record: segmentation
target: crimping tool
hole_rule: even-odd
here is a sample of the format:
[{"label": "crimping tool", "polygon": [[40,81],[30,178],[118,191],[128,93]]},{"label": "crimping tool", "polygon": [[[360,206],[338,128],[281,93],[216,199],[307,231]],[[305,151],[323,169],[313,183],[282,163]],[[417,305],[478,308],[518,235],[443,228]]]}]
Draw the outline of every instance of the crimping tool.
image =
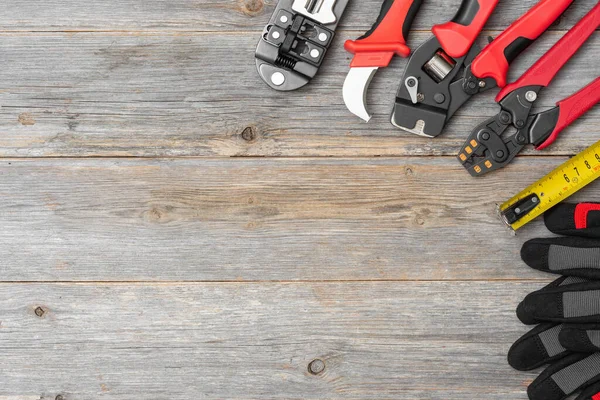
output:
[{"label": "crimping tool", "polygon": [[[458,156],[459,160],[472,176],[481,176],[504,167],[509,164],[526,145],[533,144],[539,150],[544,149],[555,141],[559,133],[600,101],[600,77],[572,96],[557,103],[556,107],[544,112],[532,114],[532,110],[541,90],[549,85],[556,75],[589,38],[600,25],[600,4],[598,4],[526,72],[515,82],[505,87],[498,95],[496,99],[502,110],[495,116],[478,126],[471,134],[463,146]],[[511,135],[502,136],[512,126],[518,131]]]},{"label": "crimping tool", "polygon": [[571,4],[574,0],[542,0],[481,51],[475,42],[499,0],[464,0],[453,21],[433,28],[434,36],[415,51],[409,62],[402,79],[391,118],[392,124],[408,132],[428,137],[435,137],[441,134],[446,124],[459,108],[474,95],[492,88],[505,86],[509,64],[546,30]]},{"label": "crimping tool", "polygon": [[337,27],[349,0],[280,0],[277,5],[269,23],[264,30],[262,36],[255,53],[257,69],[262,79],[272,88],[279,91],[289,91],[298,89],[308,84],[318,71],[332,42]]}]

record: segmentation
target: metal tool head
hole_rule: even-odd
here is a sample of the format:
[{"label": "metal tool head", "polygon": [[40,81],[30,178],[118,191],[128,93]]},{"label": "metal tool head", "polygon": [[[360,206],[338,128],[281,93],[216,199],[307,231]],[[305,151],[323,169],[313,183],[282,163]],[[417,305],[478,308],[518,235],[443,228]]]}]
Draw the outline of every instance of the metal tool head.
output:
[{"label": "metal tool head", "polygon": [[[556,112],[547,112],[540,116],[530,115],[534,103],[538,97],[541,86],[530,86],[520,88],[509,93],[500,100],[501,110],[498,114],[478,126],[471,134],[463,146],[458,156],[459,160],[472,176],[481,176],[505,167],[529,144],[543,141],[548,132],[548,128],[558,117]],[[513,128],[516,132],[510,135],[506,133],[509,128]]]},{"label": "metal tool head", "polygon": [[289,91],[298,89],[309,83],[311,79],[315,77],[323,63],[328,50],[332,44],[337,26],[349,0],[279,0],[268,24],[264,30],[255,53],[257,70],[261,78],[272,88],[278,91]]},{"label": "metal tool head", "polygon": [[525,144],[519,144],[516,139],[519,135],[518,133],[514,135],[503,138],[502,135],[508,129],[510,125],[500,122],[501,114],[491,118],[477,127],[471,134],[464,143],[458,156],[459,160],[463,166],[472,176],[477,177],[482,176],[502,168],[509,164],[523,148]]},{"label": "metal tool head", "polygon": [[372,117],[366,109],[367,95],[367,91],[371,81],[378,69],[378,67],[366,67],[362,68],[351,68],[346,78],[343,88],[343,98],[348,110],[368,123]]},{"label": "metal tool head", "polygon": [[338,17],[335,15],[334,9],[337,0],[294,0],[292,7],[294,11],[304,15],[322,24],[331,24],[337,22]]},{"label": "metal tool head", "polygon": [[421,136],[434,137],[441,135],[447,122],[458,109],[475,94],[484,89],[487,82],[480,85],[478,81],[472,91],[470,88],[471,83],[466,80],[471,78],[468,67],[479,51],[478,46],[473,46],[467,55],[461,58],[454,59],[444,52],[438,38],[434,36],[416,50],[409,61],[396,96],[396,101],[391,118],[392,124],[401,129]]},{"label": "metal tool head", "polygon": [[421,136],[433,138],[441,134],[446,123],[446,114],[438,108],[420,104],[415,104],[403,100],[397,99],[392,112],[391,119],[391,123],[395,126],[405,131]]}]

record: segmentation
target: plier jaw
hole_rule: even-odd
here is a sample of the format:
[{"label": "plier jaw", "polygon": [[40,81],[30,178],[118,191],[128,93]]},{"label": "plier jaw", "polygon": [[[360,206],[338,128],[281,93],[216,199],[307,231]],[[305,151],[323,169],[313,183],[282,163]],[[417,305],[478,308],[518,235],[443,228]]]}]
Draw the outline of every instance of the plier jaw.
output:
[{"label": "plier jaw", "polygon": [[480,176],[499,169],[511,162],[524,146],[515,142],[516,135],[507,138],[503,138],[503,133],[511,126],[500,122],[501,113],[480,125],[473,131],[463,146],[458,156],[459,160],[465,169],[473,176]]},{"label": "plier jaw", "polygon": [[465,103],[475,94],[493,88],[496,83],[492,80],[478,80],[470,71],[470,64],[481,50],[477,44],[473,45],[464,56],[456,58],[451,57],[444,51],[438,38],[433,36],[416,50],[412,56],[405,70],[403,79],[396,96],[396,100],[390,121],[394,126],[417,135],[428,137],[435,137],[441,134],[447,122],[461,106]]},{"label": "plier jaw", "polygon": [[[484,175],[502,168],[509,164],[528,144],[543,142],[548,138],[549,132],[544,138],[538,127],[544,127],[546,118],[539,119],[541,115],[535,116],[530,116],[531,111],[542,87],[538,86],[521,87],[512,92],[500,101],[501,111],[495,116],[478,126],[470,135],[463,146],[458,156],[459,161],[471,175],[475,177]],[[506,136],[507,131],[513,127],[517,132]]]}]

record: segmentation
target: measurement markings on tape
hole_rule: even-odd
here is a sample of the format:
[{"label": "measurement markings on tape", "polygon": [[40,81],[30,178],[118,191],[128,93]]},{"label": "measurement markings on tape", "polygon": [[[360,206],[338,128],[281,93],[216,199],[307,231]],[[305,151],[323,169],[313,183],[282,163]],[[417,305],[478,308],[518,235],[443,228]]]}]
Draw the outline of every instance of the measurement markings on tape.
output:
[{"label": "measurement markings on tape", "polygon": [[577,192],[600,177],[600,142],[597,143],[575,156],[535,183],[508,201],[499,206],[499,215],[506,224],[515,231],[519,229]]}]

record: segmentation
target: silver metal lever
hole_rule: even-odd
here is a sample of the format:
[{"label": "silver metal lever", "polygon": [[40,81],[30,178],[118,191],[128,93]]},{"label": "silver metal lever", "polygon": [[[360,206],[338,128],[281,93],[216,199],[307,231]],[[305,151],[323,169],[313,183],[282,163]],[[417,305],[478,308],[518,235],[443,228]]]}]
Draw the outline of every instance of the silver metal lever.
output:
[{"label": "silver metal lever", "polygon": [[337,18],[333,11],[333,9],[337,0],[294,0],[292,7],[293,11],[310,18],[322,24],[330,24],[336,22]]}]

